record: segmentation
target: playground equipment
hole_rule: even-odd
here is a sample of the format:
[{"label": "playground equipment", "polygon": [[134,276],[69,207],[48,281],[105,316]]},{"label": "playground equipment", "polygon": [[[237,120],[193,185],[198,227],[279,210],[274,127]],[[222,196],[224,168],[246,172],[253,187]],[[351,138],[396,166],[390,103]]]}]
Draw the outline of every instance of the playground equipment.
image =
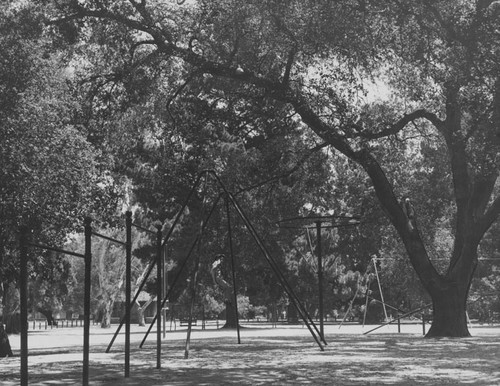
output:
[{"label": "playground equipment", "polygon": [[[365,276],[373,265],[374,272],[380,295],[380,300],[370,296],[370,289],[372,280],[368,274],[366,280],[365,303],[363,318],[363,328],[365,325],[369,302],[371,300],[381,304],[383,308],[385,319],[383,323],[372,329],[363,333],[365,335],[377,330],[382,327],[397,322],[398,324],[398,332],[400,332],[400,323],[401,319],[415,314],[432,306],[432,302],[423,306],[411,311],[406,311],[385,302],[382,289],[379,273],[377,266],[377,261],[380,258],[373,257],[365,272]],[[355,293],[345,314],[343,319],[339,325],[339,329],[340,329],[348,317],[352,310],[354,302],[359,292],[361,279],[359,278]],[[397,312],[398,316],[391,319],[388,317],[387,308]],[[425,316],[422,314],[422,323],[424,334],[425,336]]]},{"label": "playground equipment", "polygon": [[[130,312],[154,267],[157,266],[156,291],[157,306],[156,313],[140,346],[141,348],[155,324],[157,328],[156,341],[156,368],[161,368],[161,324],[162,312],[173,288],[177,285],[180,275],[197,246],[198,250],[192,279],[191,296],[193,305],[200,259],[199,249],[204,231],[221,198],[225,199],[234,296],[236,301],[234,259],[232,241],[230,207],[234,209],[269,265],[320,349],[323,351],[326,341],[306,309],[299,300],[274,259],[268,251],[248,217],[234,196],[226,188],[215,172],[208,170],[199,174],[181,209],[177,214],[165,237],[161,234],[163,225],[160,221],[155,224],[156,232],[132,223],[132,212],[127,212],[125,217],[126,241],[118,240],[93,231],[91,218],[84,218],[85,250],[83,254],[33,242],[29,236],[29,229],[24,226],[20,228],[20,281],[21,325],[21,360],[20,373],[22,386],[28,385],[28,268],[28,248],[36,248],[85,259],[84,298],[84,314],[82,384],[87,386],[89,382],[90,316],[91,280],[92,252],[92,237],[99,237],[125,247],[126,261],[126,301],[125,314],[105,352],[109,352],[124,323],[125,327],[125,349],[124,364],[125,378],[130,376]],[[215,183],[219,189],[219,193],[207,215],[201,220],[198,233],[186,256],[180,265],[179,272],[170,285],[164,297],[162,291],[162,264],[163,250],[202,179],[204,180],[204,192],[210,181]],[[138,288],[133,299],[131,299],[131,272],[132,226],[156,236],[156,251]],[[192,306],[188,322],[188,335],[186,341],[185,357],[188,358],[190,337],[192,326]],[[204,194],[204,208],[207,203],[206,194]],[[238,343],[240,343],[239,322],[238,325]]]},{"label": "playground equipment", "polygon": [[[22,386],[28,385],[28,319],[27,290],[28,272],[27,268],[28,256],[28,247],[51,251],[84,259],[85,263],[84,296],[84,315],[82,381],[82,385],[88,385],[89,381],[90,315],[91,279],[92,251],[92,236],[102,238],[125,247],[126,263],[126,307],[124,321],[126,325],[125,338],[125,356],[124,361],[125,377],[129,377],[130,371],[130,317],[131,303],[130,299],[131,287],[131,274],[132,226],[148,232],[154,232],[132,223],[132,212],[126,212],[125,217],[126,241],[121,241],[95,232],[92,228],[92,219],[84,218],[85,250],[83,254],[46,245],[38,244],[30,240],[28,227],[24,226],[20,228],[20,290],[21,348],[21,366],[20,373]],[[157,232],[161,234],[161,225]]]},{"label": "playground equipment", "polygon": [[[278,224],[281,228],[294,229],[304,229],[312,250],[312,245],[309,234],[310,224],[315,223],[317,246],[316,245],[317,264],[318,286],[318,300],[319,302],[318,309],[320,325],[320,334],[323,339],[324,337],[324,321],[323,298],[323,279],[322,244],[322,240],[321,233],[322,229],[330,229],[349,226],[355,226],[360,224],[360,217],[356,216],[337,216],[331,215],[302,216],[279,220]],[[301,226],[292,225],[295,223],[302,223]],[[323,223],[329,224],[324,226]]]},{"label": "playground equipment", "polygon": [[[206,216],[200,222],[198,232],[194,241],[191,245],[187,254],[181,263],[177,274],[172,281],[168,290],[162,301],[157,303],[157,312],[140,345],[142,347],[152,329],[156,320],[157,323],[157,368],[160,368],[160,347],[161,343],[159,321],[161,317],[161,310],[165,305],[170,296],[195,249],[198,250],[195,262],[195,268],[192,275],[191,284],[191,298],[193,303],[196,288],[197,274],[200,264],[200,256],[199,249],[203,234],[211,217],[222,198],[224,198],[227,218],[230,252],[232,264],[233,280],[233,288],[235,284],[234,261],[232,246],[232,240],[230,214],[230,207],[234,209],[257,245],[263,256],[275,274],[279,282],[298,312],[320,349],[324,350],[322,342],[326,344],[316,325],[294,292],[273,258],[270,254],[247,216],[233,194],[228,191],[220,179],[214,171],[208,170],[200,173],[186,199],[184,204],[178,213],[168,233],[162,240],[158,239],[159,255],[163,246],[168,242],[173,231],[179,223],[180,218],[190,201],[195,191],[199,188],[202,181],[204,182],[203,189],[203,207],[206,208],[207,202],[206,188],[209,182],[215,183],[215,186],[219,188],[219,192]],[[189,348],[192,325],[192,312],[190,312],[185,350],[185,358],[189,356]],[[140,292],[155,264],[153,260],[137,292]],[[109,352],[123,324],[122,320],[105,352]],[[237,325],[238,343],[240,343],[239,324]],[[158,275],[161,275],[161,269],[157,269]],[[160,260],[156,261],[159,268]],[[157,282],[161,282],[161,276]],[[236,298],[236,290],[233,294]]]},{"label": "playground equipment", "polygon": [[[373,256],[365,272],[366,280],[365,305],[363,320],[363,327],[365,324],[367,311],[368,309],[369,299],[373,300],[382,304],[384,314],[385,318],[385,321],[389,320],[386,307],[391,308],[395,310],[402,311],[397,308],[389,305],[385,302],[377,266],[377,260],[379,259]],[[370,296],[371,279],[368,273],[372,264],[374,269],[375,277],[377,282],[381,300],[376,299]],[[358,279],[358,284],[357,284],[355,293],[345,314],[343,319],[339,325],[339,330],[344,323],[351,312],[353,307],[354,302],[359,292],[360,286],[360,279]]]}]

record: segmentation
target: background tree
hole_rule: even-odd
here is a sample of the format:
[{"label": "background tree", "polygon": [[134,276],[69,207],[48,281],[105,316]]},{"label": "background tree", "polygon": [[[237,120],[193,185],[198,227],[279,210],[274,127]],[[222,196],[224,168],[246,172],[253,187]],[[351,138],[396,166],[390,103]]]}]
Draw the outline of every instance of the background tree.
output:
[{"label": "background tree", "polygon": [[[18,247],[18,230],[20,225],[27,225],[30,229],[30,238],[39,243],[61,246],[64,242],[67,233],[77,230],[84,214],[109,214],[108,210],[116,201],[114,186],[108,183],[101,172],[105,162],[86,139],[74,118],[79,110],[80,100],[75,92],[73,73],[64,60],[61,46],[57,46],[49,39],[43,12],[44,8],[34,4],[21,4],[16,1],[0,5],[1,53],[2,57],[0,83],[0,154],[1,158],[0,211],[0,287],[2,322],[6,324],[8,333],[16,332],[19,328],[17,315],[19,307],[17,284],[19,268]],[[60,256],[38,250],[30,249],[29,260],[31,299],[30,308],[34,311],[43,311],[50,321],[53,306],[59,306],[68,289],[62,279],[67,278],[67,266]]]},{"label": "background tree", "polygon": [[[99,237],[94,237],[92,244],[92,292],[91,297],[93,301],[92,308],[95,319],[100,323],[102,328],[109,328],[111,324],[111,319],[115,304],[119,301],[124,302],[126,256],[124,246]],[[76,296],[72,296],[73,302],[66,301],[65,306],[78,310],[83,309],[83,296],[78,296],[82,291],[84,280],[84,263],[81,259],[67,258],[71,265],[71,272],[75,281],[72,287],[75,291]],[[153,242],[148,236],[134,228],[132,234],[132,281],[145,269],[145,264],[136,256],[138,250]],[[125,237],[125,231],[123,227],[108,227],[97,232],[111,238],[124,241]],[[84,250],[84,236],[80,234],[75,236],[68,247],[72,250],[79,251]]]}]

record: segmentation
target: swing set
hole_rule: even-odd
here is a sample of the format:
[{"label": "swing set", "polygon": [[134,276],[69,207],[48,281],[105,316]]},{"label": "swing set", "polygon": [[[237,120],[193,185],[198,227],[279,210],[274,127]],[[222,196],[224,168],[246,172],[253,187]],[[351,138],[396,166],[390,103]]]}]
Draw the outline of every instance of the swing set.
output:
[{"label": "swing set", "polygon": [[[358,226],[361,222],[361,218],[358,216],[339,216],[333,215],[320,215],[304,216],[289,218],[278,221],[278,225],[282,228],[289,229],[301,229],[305,230],[305,233],[312,255],[317,254],[317,260],[318,292],[318,310],[320,326],[320,333],[321,337],[324,337],[324,325],[323,282],[323,267],[322,244],[322,229],[331,229],[352,226]],[[311,238],[309,232],[312,227],[316,228],[316,254],[313,250]],[[310,226],[312,222],[316,226]]]},{"label": "swing set", "polygon": [[[385,302],[381,284],[377,262],[380,259],[373,256],[365,272],[366,278],[365,304],[363,316],[363,327],[365,327],[367,313],[370,300],[381,304],[383,309],[385,319],[383,323],[372,329],[363,333],[365,335],[370,333],[387,325],[397,322],[398,324],[398,332],[400,332],[400,323],[401,319],[415,314],[429,308],[433,304],[431,303],[410,311],[406,311]],[[359,292],[361,285],[360,286],[361,279],[358,279],[356,290],[348,308],[348,309],[339,325],[339,330],[345,322],[352,311],[354,302]],[[375,298],[370,295],[371,291],[372,279],[368,274],[371,266],[373,266],[375,277],[377,283],[380,296],[380,299]],[[398,316],[394,318],[390,319],[387,312],[388,308],[397,312]],[[425,317],[422,315],[422,321],[425,335]]]},{"label": "swing set", "polygon": [[[234,210],[255,242],[261,253],[275,274],[280,284],[297,310],[300,316],[320,349],[324,350],[323,344],[327,344],[305,307],[304,307],[281,271],[276,261],[269,252],[246,214],[233,194],[228,191],[216,173],[211,170],[200,172],[195,182],[167,235],[159,245],[160,250],[167,243],[181,216],[190,202],[195,191],[203,184],[203,206],[206,210],[208,203],[207,188],[209,183],[213,183],[219,188],[219,192],[206,216],[200,222],[198,232],[179,268],[178,272],[161,302],[157,301],[157,311],[139,347],[142,348],[156,321],[157,325],[157,336],[159,337],[161,312],[177,284],[181,275],[184,271],[191,256],[196,250],[196,257],[194,263],[195,268],[192,274],[190,292],[191,297],[184,357],[188,359],[192,325],[194,304],[196,295],[196,287],[201,258],[200,247],[204,232],[211,217],[222,198],[224,198],[228,229],[229,247],[233,284],[238,342],[241,343],[236,297],[234,255],[233,249],[231,219],[231,207]],[[122,326],[122,320],[106,351],[108,353]],[[137,293],[139,293],[146,281],[154,265],[152,263],[141,284]],[[157,269],[158,274],[161,275],[161,269]],[[158,368],[161,366],[158,361]]]},{"label": "swing set", "polygon": [[[23,226],[20,229],[19,248],[20,252],[20,319],[21,324],[20,349],[20,374],[22,386],[28,386],[28,248],[40,249],[85,259],[84,298],[83,360],[82,367],[82,385],[89,385],[89,370],[91,295],[92,243],[92,237],[102,238],[124,247],[126,258],[125,289],[125,313],[106,350],[109,354],[115,340],[125,323],[125,334],[124,377],[130,377],[130,327],[131,311],[147,281],[154,267],[156,267],[156,313],[139,347],[143,346],[154,325],[156,324],[156,368],[161,369],[161,329],[162,311],[193,254],[196,254],[190,289],[191,296],[185,352],[184,357],[188,358],[198,275],[201,258],[200,247],[204,232],[213,213],[223,198],[226,212],[236,318],[238,343],[241,343],[236,297],[235,274],[231,219],[231,209],[236,213],[255,242],[263,257],[267,262],[316,343],[322,352],[327,343],[306,309],[292,289],[273,256],[269,252],[247,215],[233,194],[228,191],[216,173],[211,170],[205,170],[198,175],[183,205],[165,236],[162,231],[163,225],[160,221],[155,222],[156,232],[132,223],[132,214],[129,210],[125,215],[125,241],[116,239],[97,233],[92,227],[92,219],[88,217],[84,219],[85,249],[83,254],[51,246],[39,244],[30,239],[29,227]],[[182,216],[196,191],[201,187],[203,181],[203,207],[206,214],[199,224],[197,234],[180,266],[178,273],[163,297],[163,252],[174,230],[178,225]],[[141,282],[132,300],[131,289],[132,227],[156,236],[156,254],[151,259]],[[218,187],[218,194],[207,212],[208,198],[207,189],[210,183]]]}]

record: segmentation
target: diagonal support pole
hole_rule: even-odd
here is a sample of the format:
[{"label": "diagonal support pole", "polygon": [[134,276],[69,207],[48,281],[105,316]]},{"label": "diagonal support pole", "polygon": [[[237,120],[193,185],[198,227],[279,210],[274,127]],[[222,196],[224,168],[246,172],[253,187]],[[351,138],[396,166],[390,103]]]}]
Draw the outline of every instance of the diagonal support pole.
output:
[{"label": "diagonal support pole", "polygon": [[[200,264],[201,256],[201,251],[200,247],[205,227],[205,220],[203,217],[199,225],[199,237],[200,241],[198,244],[194,271],[192,277],[190,292],[191,292],[191,299],[189,312],[188,327],[187,335],[186,339],[185,348],[184,358],[188,359],[189,355],[192,327],[193,314],[196,300],[198,279],[198,273]],[[205,172],[205,178],[203,190],[202,208],[206,211],[207,194],[208,180],[208,176]]]},{"label": "diagonal support pole", "polygon": [[236,282],[235,267],[233,246],[232,237],[231,214],[229,204],[229,199],[226,193],[225,202],[227,219],[228,233],[229,245],[231,261],[231,269],[232,273],[233,289],[235,309],[235,317],[236,323],[238,344],[241,344],[239,317],[237,298]]},{"label": "diagonal support pole", "polygon": [[[173,231],[177,225],[189,201],[193,195],[201,179],[202,175],[200,174],[197,178],[193,186],[188,195],[184,204],[177,214],[172,225],[169,230],[163,241],[162,246],[164,246],[170,237]],[[137,300],[151,273],[156,264],[156,257],[152,257],[150,262],[148,270],[137,290],[132,301],[129,303],[129,307],[133,306]],[[125,315],[121,320],[119,325],[116,331],[105,352],[109,353],[122,327],[125,322]],[[146,230],[141,227],[138,228]],[[162,307],[165,305],[162,303]],[[145,231],[152,232],[147,230]]]},{"label": "diagonal support pole", "polygon": [[126,299],[125,304],[126,302],[125,319],[126,324],[125,333],[125,359],[124,361],[125,373],[124,375],[126,378],[130,376],[130,336],[131,332],[130,328],[131,318],[131,271],[132,249],[132,212],[128,211],[126,213],[126,243],[125,247],[126,251],[126,287],[125,291]]},{"label": "diagonal support pole", "polygon": [[[161,308],[164,307],[171,293],[175,287],[181,274],[185,268],[186,265],[195,248],[200,241],[200,235],[198,234],[195,240],[191,246],[189,251],[180,268],[170,287],[161,304]],[[203,232],[208,223],[220,200],[221,196],[219,195],[213,205],[206,219],[203,224],[202,230]],[[150,332],[155,321],[157,316],[155,315],[141,343],[139,347],[142,348]]]},{"label": "diagonal support pole", "polygon": [[[252,236],[256,242],[259,248],[278,278],[283,288],[296,308],[311,334],[322,351],[325,351],[322,342],[321,344],[322,337],[316,326],[298,299],[283,275],[267,250],[264,245],[253,226],[248,219],[248,218],[234,198],[229,192],[228,194],[229,199]],[[311,326],[317,331],[315,332]]]}]

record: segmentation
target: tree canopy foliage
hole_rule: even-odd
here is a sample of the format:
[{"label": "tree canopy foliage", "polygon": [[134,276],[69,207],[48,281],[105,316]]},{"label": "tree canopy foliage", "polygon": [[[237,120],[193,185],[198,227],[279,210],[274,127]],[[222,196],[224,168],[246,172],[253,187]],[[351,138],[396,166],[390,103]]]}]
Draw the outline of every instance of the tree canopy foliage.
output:
[{"label": "tree canopy foliage", "polygon": [[[46,122],[52,128],[45,138],[54,144],[58,126],[81,158],[96,166],[88,179],[101,177],[99,167],[105,158],[107,183],[99,185],[108,188],[121,181],[132,181],[133,199],[144,207],[147,215],[169,221],[180,206],[197,174],[203,169],[215,169],[230,189],[241,197],[285,269],[292,273],[304,272],[304,262],[293,264],[302,255],[291,247],[303,234],[276,234],[270,226],[278,219],[292,215],[336,213],[362,214],[366,220],[357,232],[339,232],[334,253],[342,254],[342,269],[364,271],[372,256],[386,258],[387,266],[398,270],[397,257],[405,253],[433,303],[434,320],[430,336],[468,336],[465,312],[471,282],[477,267],[479,245],[500,214],[499,155],[500,134],[499,1],[400,1],[389,4],[368,0],[314,1],[243,1],[239,0],[135,1],[67,0],[34,2],[41,33],[24,37],[25,45],[47,35],[49,58],[58,60],[71,82],[65,84],[49,70],[58,91],[57,103],[28,104],[22,119]],[[49,60],[39,51],[8,44],[9,34],[5,38],[11,74],[21,60],[26,71],[4,79],[6,113],[13,117],[17,101],[30,95],[16,91],[43,68],[29,72],[31,59],[40,66]],[[244,269],[267,282],[259,266],[252,263],[247,241],[243,240],[240,247]],[[191,229],[203,213],[201,195],[198,191],[184,229]],[[213,235],[211,250],[216,251],[226,236],[221,229]],[[48,172],[47,182],[57,182],[57,168]],[[23,190],[40,198],[44,195],[31,188]],[[30,86],[35,95],[42,95],[40,86]],[[9,163],[22,171],[23,160]],[[15,15],[31,14],[20,7]],[[179,232],[177,244],[187,237]]]}]

